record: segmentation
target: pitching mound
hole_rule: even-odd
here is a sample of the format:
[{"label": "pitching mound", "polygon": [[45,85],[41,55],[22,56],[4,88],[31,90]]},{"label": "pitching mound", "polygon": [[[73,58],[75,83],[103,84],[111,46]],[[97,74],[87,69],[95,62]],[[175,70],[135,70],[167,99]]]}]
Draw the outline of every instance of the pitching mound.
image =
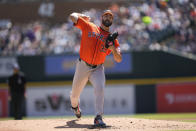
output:
[{"label": "pitching mound", "polygon": [[56,131],[63,130],[76,131],[100,130],[129,131],[154,131],[179,130],[196,130],[196,123],[188,122],[169,121],[163,120],[155,120],[141,119],[117,117],[115,118],[104,118],[105,123],[106,122],[107,126],[106,128],[90,129],[92,125],[93,122],[93,118],[84,118],[80,119],[80,120],[67,118],[63,119],[53,119],[33,120],[19,120],[15,121],[15,120],[0,121],[0,131]]}]

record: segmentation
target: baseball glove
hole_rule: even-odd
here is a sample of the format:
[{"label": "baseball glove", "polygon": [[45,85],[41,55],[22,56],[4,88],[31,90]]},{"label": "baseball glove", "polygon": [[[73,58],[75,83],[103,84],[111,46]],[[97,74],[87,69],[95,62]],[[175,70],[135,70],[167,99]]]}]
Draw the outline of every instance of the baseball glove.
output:
[{"label": "baseball glove", "polygon": [[108,47],[114,45],[114,41],[118,36],[118,32],[114,32],[114,33],[108,35],[108,36],[105,43],[105,48],[110,48]]}]

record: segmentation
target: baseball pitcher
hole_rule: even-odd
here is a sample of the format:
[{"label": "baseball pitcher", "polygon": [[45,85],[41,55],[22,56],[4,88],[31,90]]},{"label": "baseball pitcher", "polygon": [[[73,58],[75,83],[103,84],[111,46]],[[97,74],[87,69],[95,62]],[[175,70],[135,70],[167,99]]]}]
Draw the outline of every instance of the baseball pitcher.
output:
[{"label": "baseball pitcher", "polygon": [[80,51],[80,57],[77,62],[76,66],[76,70],[74,75],[71,94],[70,95],[71,105],[74,112],[77,118],[81,118],[81,110],[79,106],[79,103],[80,95],[88,80],[90,81],[94,88],[95,102],[95,110],[96,116],[94,120],[94,124],[95,126],[104,127],[107,125],[102,120],[104,101],[104,97],[105,77],[104,68],[103,64],[107,55],[111,53],[113,54],[113,57],[116,62],[121,62],[122,60],[122,56],[121,56],[119,43],[117,39],[118,34],[117,32],[113,33],[109,33],[109,28],[112,24],[113,20],[113,13],[109,10],[105,10],[107,11],[104,11],[101,17],[101,25],[99,26],[95,25],[94,23],[90,22],[90,17],[83,14],[78,13],[74,13],[70,14],[70,18],[74,24],[74,26],[78,28],[82,31]]}]

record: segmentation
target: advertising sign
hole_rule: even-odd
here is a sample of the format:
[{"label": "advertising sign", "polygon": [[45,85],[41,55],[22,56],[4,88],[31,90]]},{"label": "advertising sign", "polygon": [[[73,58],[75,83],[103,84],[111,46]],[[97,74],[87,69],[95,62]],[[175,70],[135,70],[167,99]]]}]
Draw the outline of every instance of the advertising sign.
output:
[{"label": "advertising sign", "polygon": [[8,115],[8,93],[6,89],[0,89],[0,117],[7,117]]},{"label": "advertising sign", "polygon": [[158,112],[196,112],[196,83],[181,83],[179,84],[162,84],[157,86],[157,108]]},{"label": "advertising sign", "polygon": [[125,53],[127,54],[122,54],[122,56],[123,60],[119,63],[115,62],[114,57],[113,59],[113,55],[111,55],[107,56],[104,64],[106,74],[115,74],[119,73],[117,74],[124,73],[131,73],[132,71],[132,57],[130,53]]},{"label": "advertising sign", "polygon": [[[71,108],[70,100],[69,95],[70,97],[71,86],[48,86],[46,87],[39,87],[33,88],[35,87],[28,88],[27,93],[27,115],[30,116],[58,116],[73,115]],[[105,99],[104,114],[126,114],[131,113],[131,114],[135,112],[135,104],[134,87],[131,85],[109,85],[105,90]],[[83,114],[89,114],[93,115],[94,113],[94,92],[93,88],[94,87],[88,86],[86,87],[85,87],[81,95],[80,104]]]},{"label": "advertising sign", "polygon": [[70,75],[74,74],[76,62],[76,60],[80,57],[76,56],[47,56],[49,57],[45,57],[45,74],[49,76],[54,75]]},{"label": "advertising sign", "polygon": [[[75,68],[76,62],[79,57],[80,56],[76,56],[66,55],[64,56],[51,56],[45,57],[45,74],[48,76],[65,75],[73,75],[75,71]],[[112,55],[107,56],[104,65],[106,74],[129,73],[133,72],[132,71],[132,58],[130,53],[125,53],[127,54],[122,54],[123,59],[124,60],[120,63],[115,62]]]}]

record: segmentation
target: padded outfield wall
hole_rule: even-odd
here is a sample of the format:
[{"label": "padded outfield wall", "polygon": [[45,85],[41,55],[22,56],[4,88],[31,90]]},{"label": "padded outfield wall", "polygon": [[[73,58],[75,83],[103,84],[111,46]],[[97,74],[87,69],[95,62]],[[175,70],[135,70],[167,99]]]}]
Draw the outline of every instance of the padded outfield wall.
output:
[{"label": "padded outfield wall", "polygon": [[[122,54],[123,58],[122,62],[118,64],[113,60],[112,55],[108,56],[104,65],[107,79],[114,79],[147,78],[158,78],[179,77],[183,77],[196,76],[196,69],[195,71],[196,63],[196,59],[191,59],[185,56],[181,56],[177,54],[169,53],[161,51],[144,51],[142,52],[136,52],[124,53]],[[7,57],[0,57],[0,82],[2,83],[6,82],[6,78],[11,74],[11,64],[17,61],[20,65],[21,69],[26,75],[28,81],[61,81],[72,80],[74,72],[75,67],[75,63],[79,57],[78,55],[66,54],[60,55],[53,55],[43,56],[45,55],[37,56],[29,56]]]},{"label": "padded outfield wall", "polygon": [[[106,103],[108,102],[106,110],[106,114],[120,113],[121,114],[126,113],[130,114],[135,113],[152,113],[157,112],[161,113],[168,112],[196,112],[196,80],[195,73],[196,61],[185,56],[160,51],[146,52],[139,52],[123,53],[123,59],[122,63],[118,64],[113,61],[112,56],[108,56],[105,65],[105,69],[107,81],[106,94]],[[41,114],[46,115],[62,115],[64,109],[68,109],[68,98],[71,87],[71,84],[73,77],[75,61],[78,59],[78,55],[63,54],[65,55],[36,56],[2,57],[0,59],[0,88],[3,90],[0,90],[1,95],[0,100],[0,116],[8,116],[8,102],[6,79],[12,73],[11,68],[11,63],[18,62],[22,71],[26,74],[28,83],[27,95],[27,115],[32,116],[37,116]],[[84,97],[83,102],[85,106],[83,106],[87,113],[92,114],[94,109],[86,110],[85,108],[90,106],[88,101],[93,97],[93,88],[88,85],[84,93],[85,94],[91,94],[87,97]],[[116,108],[113,112],[107,112],[115,106]],[[42,92],[45,94],[37,96],[37,92]],[[120,109],[123,105],[127,107]],[[69,111],[65,114],[70,115]],[[116,99],[113,98],[114,95]]]},{"label": "padded outfield wall", "polygon": [[[104,114],[124,114],[147,113],[177,113],[196,112],[196,82],[187,81],[185,82],[180,82],[180,79],[176,78],[177,82],[172,82],[168,79],[164,82],[162,81],[166,79],[155,80],[153,84],[133,84],[133,80],[132,82],[121,80],[116,80],[115,81],[108,80],[106,86],[104,95],[105,99]],[[31,116],[68,116],[73,115],[70,106],[70,101],[69,97],[71,89],[71,81],[67,82],[36,82],[28,83],[28,86],[26,94],[26,115],[30,117]],[[92,86],[89,83],[84,89],[81,95],[80,104],[84,115],[94,115],[94,91]],[[7,89],[0,89],[0,117],[6,117],[10,114],[9,111],[9,107]],[[148,81],[148,79],[144,79],[143,82]]]},{"label": "padded outfield wall", "polygon": [[[69,98],[71,89],[71,85],[49,85],[47,86],[33,86],[29,88],[28,87],[27,94],[28,97],[27,102],[27,116],[66,116],[73,115],[70,105],[70,100]],[[104,95],[105,99],[104,114],[131,114],[135,113],[135,105],[134,86],[132,85],[122,85],[118,84],[120,85],[108,85],[106,86]],[[91,115],[95,114],[94,111],[94,91],[92,86],[91,85],[87,85],[84,89],[81,95],[80,100],[80,106],[82,110],[84,115]]]}]

